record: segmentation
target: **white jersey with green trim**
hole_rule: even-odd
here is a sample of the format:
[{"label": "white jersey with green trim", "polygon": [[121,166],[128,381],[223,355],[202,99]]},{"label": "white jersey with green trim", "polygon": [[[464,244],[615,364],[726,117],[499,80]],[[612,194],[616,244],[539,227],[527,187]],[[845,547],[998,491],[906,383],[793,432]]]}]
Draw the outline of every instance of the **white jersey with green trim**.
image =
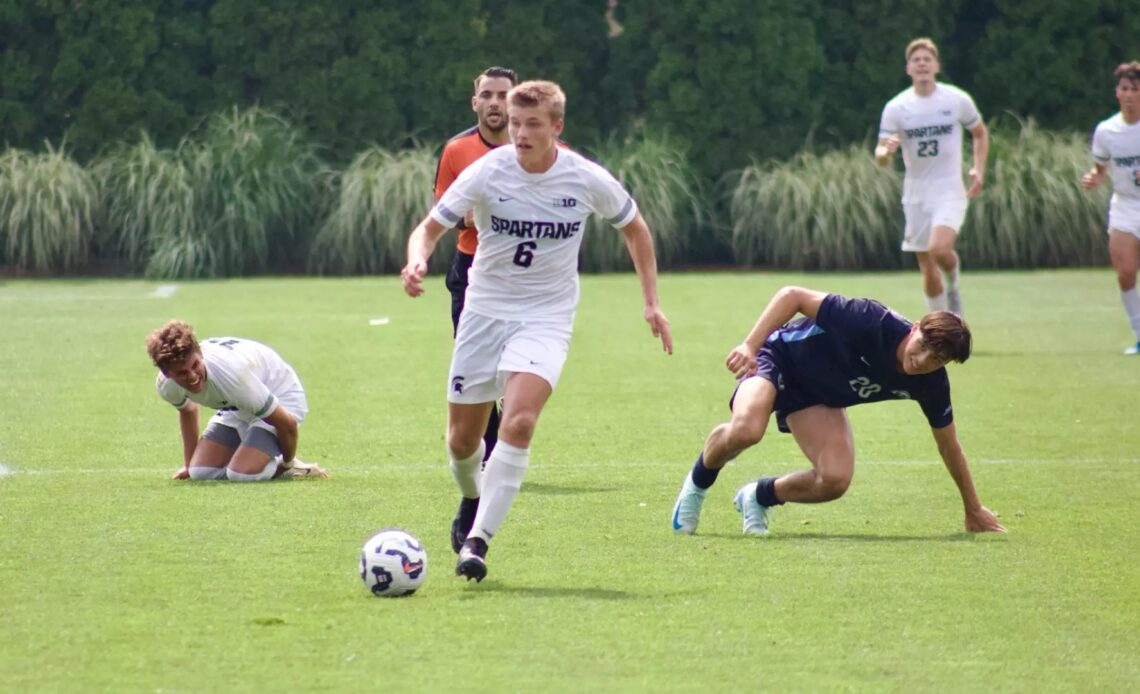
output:
[{"label": "white jersey with green trim", "polygon": [[1091,148],[1092,155],[1095,162],[1106,167],[1110,172],[1113,189],[1113,202],[1126,201],[1131,204],[1140,203],[1140,121],[1130,124],[1124,120],[1122,114],[1118,113],[1099,123],[1094,131]]},{"label": "white jersey with green trim", "polygon": [[605,168],[566,148],[556,148],[557,157],[551,168],[542,173],[528,173],[519,165],[514,145],[505,145],[493,150],[465,169],[429,213],[433,219],[447,228],[455,227],[472,208],[478,235],[478,248],[470,272],[464,310],[503,320],[572,321],[579,296],[578,256],[588,217],[595,213],[619,229],[634,220],[638,208],[630,195]]},{"label": "white jersey with green trim", "polygon": [[981,117],[971,97],[964,91],[951,85],[936,83],[934,91],[929,96],[919,96],[912,86],[898,94],[887,103],[882,114],[879,132],[880,139],[898,134],[906,171],[904,180],[902,203],[914,203],[952,198],[965,198],[966,192],[962,175],[962,130],[976,127],[981,121]]},{"label": "white jersey with green trim", "polygon": [[216,337],[201,341],[202,356],[206,369],[206,386],[200,393],[191,393],[159,372],[156,384],[159,396],[180,410],[190,401],[217,410],[232,410],[240,418],[250,422],[266,417],[277,408],[281,396],[303,390],[296,372],[270,347],[255,341],[242,338]]}]

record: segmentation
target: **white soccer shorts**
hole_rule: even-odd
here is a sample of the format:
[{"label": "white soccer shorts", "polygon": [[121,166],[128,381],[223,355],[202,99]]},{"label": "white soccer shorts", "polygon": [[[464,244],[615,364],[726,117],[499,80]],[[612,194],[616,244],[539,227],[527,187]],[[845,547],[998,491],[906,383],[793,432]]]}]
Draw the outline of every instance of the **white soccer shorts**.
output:
[{"label": "white soccer shorts", "polygon": [[967,199],[963,197],[904,204],[905,228],[901,250],[908,252],[926,252],[929,248],[931,234],[934,226],[943,226],[951,228],[956,232],[960,229],[964,221],[968,203]]},{"label": "white soccer shorts", "polygon": [[568,354],[572,330],[572,322],[509,321],[491,318],[465,309],[460,319],[447,385],[449,402],[463,404],[475,404],[495,401],[503,395],[507,376],[515,372],[531,373],[543,378],[555,389]]},{"label": "white soccer shorts", "polygon": [[[209,423],[217,423],[235,429],[243,440],[251,427],[261,428],[276,437],[276,431],[275,427],[261,419],[250,421],[240,416],[236,410],[219,410],[210,418]],[[304,391],[298,381],[295,389],[278,396],[278,404],[286,409],[294,418],[299,426],[308,412],[307,400]]]},{"label": "white soccer shorts", "polygon": [[1108,219],[1108,231],[1115,230],[1128,233],[1140,239],[1140,200],[1122,198],[1114,194],[1110,205]]}]

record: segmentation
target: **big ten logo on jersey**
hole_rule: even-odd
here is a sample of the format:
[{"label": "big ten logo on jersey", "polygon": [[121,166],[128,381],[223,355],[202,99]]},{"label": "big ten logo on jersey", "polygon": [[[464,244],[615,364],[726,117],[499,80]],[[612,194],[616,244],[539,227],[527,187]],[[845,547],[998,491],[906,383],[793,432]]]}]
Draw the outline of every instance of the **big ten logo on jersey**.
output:
[{"label": "big ten logo on jersey", "polygon": [[878,384],[873,382],[865,376],[861,376],[850,380],[849,384],[852,388],[861,398],[866,399],[881,391],[882,387]]},{"label": "big ten logo on jersey", "polygon": [[572,208],[577,206],[577,200],[572,197],[567,198],[554,198],[553,206],[559,208]]}]

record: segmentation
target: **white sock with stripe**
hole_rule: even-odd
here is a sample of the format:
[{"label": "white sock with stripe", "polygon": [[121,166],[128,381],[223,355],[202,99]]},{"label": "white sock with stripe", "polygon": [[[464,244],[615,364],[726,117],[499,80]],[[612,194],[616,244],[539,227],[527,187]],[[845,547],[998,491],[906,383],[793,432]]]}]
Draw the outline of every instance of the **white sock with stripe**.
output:
[{"label": "white sock with stripe", "polygon": [[488,542],[498,530],[505,519],[521,486],[529,461],[529,449],[519,448],[500,440],[496,445],[488,461],[483,475],[482,494],[479,507],[469,537],[478,537]]}]

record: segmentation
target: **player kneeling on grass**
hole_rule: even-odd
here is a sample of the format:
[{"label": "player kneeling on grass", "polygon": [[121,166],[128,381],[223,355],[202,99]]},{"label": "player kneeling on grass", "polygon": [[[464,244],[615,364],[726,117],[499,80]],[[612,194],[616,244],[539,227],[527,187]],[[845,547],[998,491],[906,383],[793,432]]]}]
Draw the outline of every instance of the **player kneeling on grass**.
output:
[{"label": "player kneeling on grass", "polygon": [[851,482],[855,460],[852,433],[844,408],[862,403],[901,399],[916,399],[927,418],[941,456],[963,499],[967,532],[1006,531],[979,500],[953,422],[946,363],[967,361],[972,342],[968,327],[958,315],[947,311],[930,312],[919,323],[911,323],[875,300],[853,299],[797,287],[784,287],[773,297],[744,341],[728,354],[725,365],[740,379],[730,402],[731,420],[714,428],[691,472],[686,476],[673,511],[673,529],[679,533],[695,533],[705,495],[721,469],[731,460],[763,438],[773,411],[780,431],[791,432],[813,468],[748,483],[737,492],[734,503],[743,516],[744,534],[767,534],[770,509],[785,502],[814,503],[832,501],[842,496]]},{"label": "player kneeling on grass", "polygon": [[[299,425],[307,412],[306,396],[295,371],[273,349],[252,340],[226,337],[208,339],[199,344],[189,324],[173,319],[147,337],[147,351],[160,372],[155,385],[161,398],[178,408],[184,453],[184,467],[174,474],[174,479],[229,479],[235,481],[258,481],[281,477],[329,476],[317,465],[303,463],[295,458]],[[218,410],[199,440],[199,404]]]}]

